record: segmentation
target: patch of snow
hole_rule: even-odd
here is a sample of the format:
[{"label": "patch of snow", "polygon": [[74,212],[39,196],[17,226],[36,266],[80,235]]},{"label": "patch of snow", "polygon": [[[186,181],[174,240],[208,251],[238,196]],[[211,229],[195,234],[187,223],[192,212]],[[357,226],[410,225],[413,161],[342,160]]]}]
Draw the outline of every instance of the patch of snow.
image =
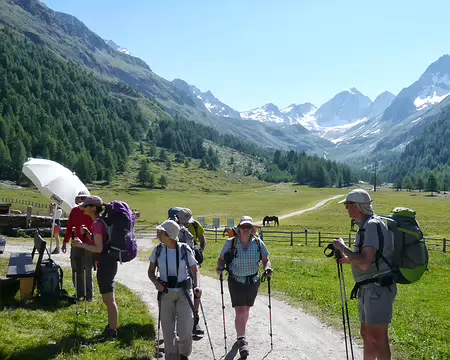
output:
[{"label": "patch of snow", "polygon": [[422,110],[427,107],[434,104],[439,103],[443,100],[448,96],[450,95],[450,93],[445,94],[441,96],[437,96],[436,91],[434,91],[433,95],[428,96],[422,99],[420,95],[414,100],[414,105],[416,106],[417,110]]},{"label": "patch of snow", "polygon": [[203,98],[199,95],[197,95],[197,98],[201,100],[203,100]]},{"label": "patch of snow", "polygon": [[260,121],[261,122],[265,122],[284,123],[285,121],[286,120],[268,112],[262,108],[258,108],[247,112],[244,112],[240,114],[243,119]]},{"label": "patch of snow", "polygon": [[414,120],[411,122],[412,124],[417,122],[421,120],[423,118],[421,117],[417,118],[416,120]]},{"label": "patch of snow", "polygon": [[212,110],[214,109],[214,105],[210,103],[206,103],[206,101],[204,104],[208,111],[211,113],[213,112]]},{"label": "patch of snow", "polygon": [[289,113],[291,110],[292,112],[293,106],[290,106],[284,109],[280,110],[282,114],[283,113]]}]

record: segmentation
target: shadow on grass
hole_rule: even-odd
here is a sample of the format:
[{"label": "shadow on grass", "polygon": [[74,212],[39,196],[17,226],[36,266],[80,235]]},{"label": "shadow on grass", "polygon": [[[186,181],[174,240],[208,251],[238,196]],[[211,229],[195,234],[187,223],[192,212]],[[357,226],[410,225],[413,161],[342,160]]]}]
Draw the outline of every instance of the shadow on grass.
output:
[{"label": "shadow on grass", "polygon": [[[45,360],[53,358],[62,353],[72,354],[76,354],[80,353],[82,348],[86,349],[86,346],[93,346],[110,340],[104,338],[102,334],[91,338],[87,338],[79,336],[75,336],[75,328],[70,335],[61,339],[57,342],[53,344],[44,344],[26,349],[12,354],[7,354],[0,350],[0,359],[7,358],[11,360],[20,360],[24,359],[31,360]],[[155,332],[153,326],[149,324],[144,325],[140,324],[127,324],[119,328],[118,337],[114,341],[119,342],[119,348],[132,347],[134,340],[146,340],[151,341],[155,340]],[[144,356],[131,356],[122,359],[136,359],[143,360],[152,358]]]},{"label": "shadow on grass", "polygon": [[3,296],[2,303],[2,307],[7,308],[10,310],[18,309],[37,310],[42,310],[52,312],[56,311],[60,309],[70,307],[75,301],[69,298],[56,301],[44,300],[38,297],[33,298],[32,300],[24,301],[15,298],[15,294],[11,296]]}]

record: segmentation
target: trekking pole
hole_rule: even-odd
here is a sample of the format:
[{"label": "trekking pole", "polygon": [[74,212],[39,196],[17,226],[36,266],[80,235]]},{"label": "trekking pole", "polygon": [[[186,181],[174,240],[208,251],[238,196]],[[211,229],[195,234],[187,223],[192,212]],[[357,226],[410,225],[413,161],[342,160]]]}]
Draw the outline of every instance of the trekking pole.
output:
[{"label": "trekking pole", "polygon": [[344,336],[346,352],[346,356],[347,360],[349,359],[347,339],[347,335],[345,317],[344,309],[345,283],[343,283],[343,274],[341,277],[342,264],[339,263],[339,260],[342,256],[341,252],[335,249],[334,244],[330,243],[324,250],[324,255],[328,257],[334,256],[337,262],[337,270],[338,274],[340,291],[341,305],[341,309],[342,317],[344,332]]},{"label": "trekking pole", "polygon": [[272,278],[268,277],[268,288],[269,306],[268,304],[269,311],[270,329],[270,334],[271,342],[270,344],[271,348],[271,352],[273,349],[273,341],[272,322],[272,315],[271,296],[271,279]]},{"label": "trekking pole", "polygon": [[86,267],[85,251],[83,248],[83,254],[84,272],[84,291],[85,309],[85,314],[87,317],[88,312],[88,308],[87,293],[87,288]]},{"label": "trekking pole", "polygon": [[[74,275],[75,294],[76,313],[77,317],[77,324],[78,322],[79,309],[78,298],[78,290],[77,273],[76,268],[75,266]],[[76,229],[74,226],[72,229],[72,240],[74,240],[76,236]]]},{"label": "trekking pole", "polygon": [[226,325],[225,310],[224,299],[223,280],[223,273],[221,273],[220,276],[221,295],[222,304],[223,322],[224,341],[225,345],[225,354],[227,354],[227,344]]},{"label": "trekking pole", "polygon": [[352,340],[350,324],[350,321],[348,309],[348,303],[346,295],[346,290],[345,283],[344,272],[342,268],[342,264],[340,263],[339,262],[340,272],[342,277],[343,289],[345,302],[345,306],[347,322],[349,338],[350,347],[352,358],[352,360],[354,359],[354,355],[353,351]]},{"label": "trekking pole", "polygon": [[338,273],[340,290],[341,304],[342,319],[343,323],[344,333],[345,346],[346,350],[346,359],[348,360],[349,358],[348,350],[347,337],[346,326],[344,310],[344,302],[342,284],[342,280],[340,268],[339,263],[337,263],[337,269]]},{"label": "trekking pole", "polygon": [[268,286],[268,295],[269,303],[268,307],[269,309],[269,313],[270,335],[271,341],[270,346],[271,344],[271,348],[270,352],[273,351],[273,341],[272,322],[272,315],[271,296],[271,277],[268,276],[268,274],[272,274],[274,270],[268,269],[262,274],[261,278],[261,282],[265,282],[267,278]]},{"label": "trekking pole", "polygon": [[161,309],[161,302],[162,292],[158,292],[157,297],[159,311],[158,309],[158,316],[157,333],[157,337],[156,350],[156,354],[157,360],[159,357],[159,352],[160,334],[160,327]]},{"label": "trekking pole", "polygon": [[[207,323],[204,311],[203,304],[201,299],[199,299],[200,305],[201,310],[205,325],[205,326],[207,333],[210,345],[211,351],[212,351],[213,359],[216,360],[214,351],[212,341],[210,335],[209,329]],[[197,291],[198,293],[198,290]]]}]

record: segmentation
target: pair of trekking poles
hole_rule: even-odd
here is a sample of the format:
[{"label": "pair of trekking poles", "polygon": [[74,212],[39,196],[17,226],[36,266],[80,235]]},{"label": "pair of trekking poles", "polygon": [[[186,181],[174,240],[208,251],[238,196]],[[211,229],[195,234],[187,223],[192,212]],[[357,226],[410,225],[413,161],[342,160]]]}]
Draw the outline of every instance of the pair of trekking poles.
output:
[{"label": "pair of trekking poles", "polygon": [[[76,340],[78,336],[77,331],[78,333],[78,318],[80,313],[79,310],[79,304],[78,297],[79,299],[78,288],[78,274],[76,270],[78,267],[75,268],[74,275],[75,296],[76,312],[75,334],[75,336]],[[84,292],[85,310],[84,310],[86,317],[88,314],[87,286],[86,275],[86,267],[85,263],[83,267],[84,269],[84,282],[83,280],[84,288]],[[76,229],[74,226],[72,229],[72,240],[75,239],[76,235]],[[83,250],[83,256],[85,251],[86,250]]]},{"label": "pair of trekking poles", "polygon": [[[339,260],[343,257],[339,250],[335,249],[334,244],[329,244],[324,250],[325,256],[330,257],[334,257],[337,262],[337,269],[339,281],[341,302],[341,307],[342,317],[344,332],[344,336],[346,352],[346,356],[347,360],[349,360],[349,354],[348,347],[350,347],[351,353],[351,359],[353,360],[354,358],[351,331],[349,314],[348,309],[348,305],[346,293],[345,280],[342,265]],[[347,343],[347,326],[349,338]],[[345,314],[344,311],[344,303],[345,305]]]},{"label": "pair of trekking poles", "polygon": [[[268,354],[273,351],[273,343],[272,320],[272,316],[271,293],[271,278],[267,276],[265,271],[261,277],[261,282],[265,282],[266,278],[268,285],[268,290],[269,306],[268,304],[269,312],[269,327],[270,331],[269,332],[271,341],[270,343],[271,349]],[[227,346],[226,322],[225,311],[224,297],[223,282],[223,273],[221,273],[220,276],[221,298],[222,304],[223,326],[224,339],[224,343],[225,355],[228,353]]]}]

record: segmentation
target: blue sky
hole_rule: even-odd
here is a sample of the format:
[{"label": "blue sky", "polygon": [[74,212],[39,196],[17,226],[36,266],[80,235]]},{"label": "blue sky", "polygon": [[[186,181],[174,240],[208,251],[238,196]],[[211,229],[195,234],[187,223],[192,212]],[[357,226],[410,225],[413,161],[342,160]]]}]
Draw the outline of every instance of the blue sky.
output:
[{"label": "blue sky", "polygon": [[450,1],[376,0],[153,0],[43,0],[50,8],[74,15],[103,38],[113,40],[147,62],[154,72],[169,80],[180,78],[204,91],[209,90],[219,99],[239,111],[248,110],[271,102],[282,108],[294,103],[310,102],[320,105],[342,90],[355,87],[373,100],[380,93],[387,90],[395,94],[419,78],[428,65],[450,50],[450,31],[448,16],[450,12]]}]

